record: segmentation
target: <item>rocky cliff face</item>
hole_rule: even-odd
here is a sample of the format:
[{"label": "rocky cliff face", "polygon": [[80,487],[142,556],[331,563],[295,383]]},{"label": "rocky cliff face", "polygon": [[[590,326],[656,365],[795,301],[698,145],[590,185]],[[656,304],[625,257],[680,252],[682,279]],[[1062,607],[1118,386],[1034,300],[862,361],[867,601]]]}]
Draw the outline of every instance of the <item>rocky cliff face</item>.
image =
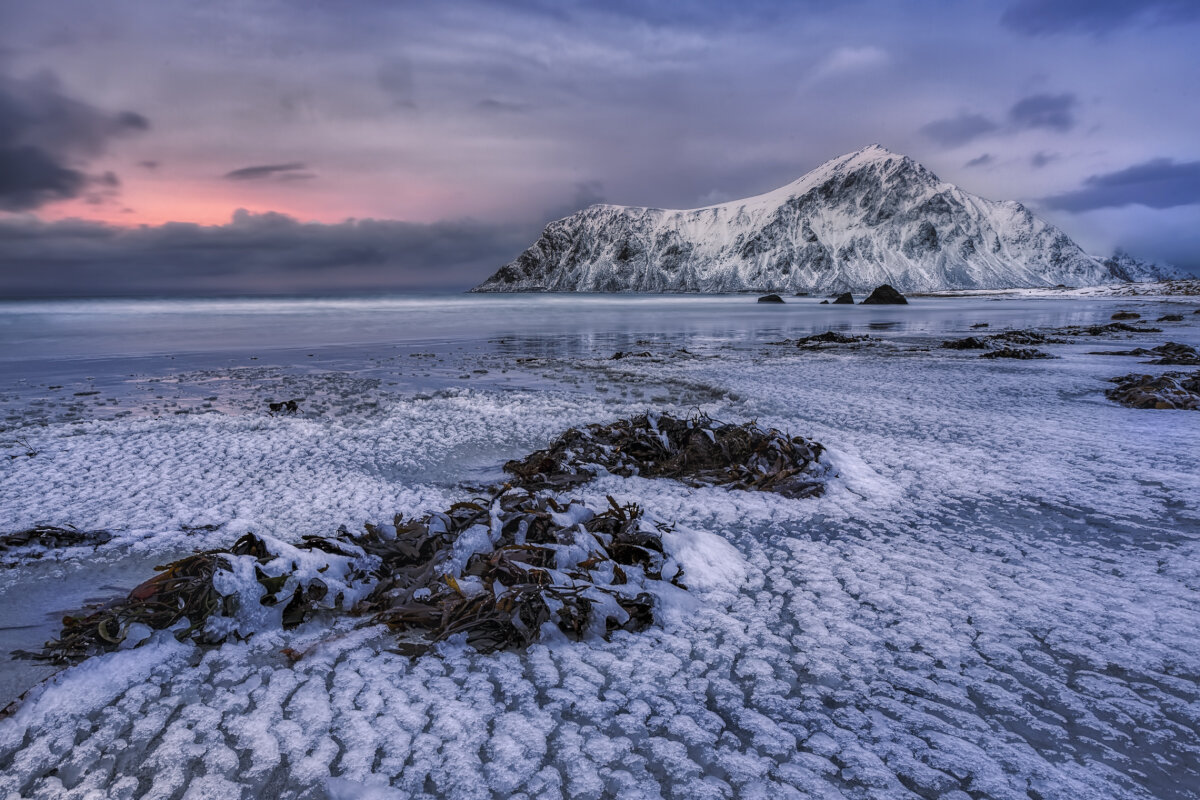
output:
[{"label": "rocky cliff face", "polygon": [[536,243],[473,290],[484,292],[559,291],[621,292],[864,291],[887,282],[903,292],[954,289],[1097,284],[1131,279],[1125,266],[1091,257],[1061,231],[1033,215],[1021,203],[988,201],[947,184],[914,160],[874,145],[827,163],[787,186],[760,196],[692,210],[670,210],[598,204],[547,226]]}]

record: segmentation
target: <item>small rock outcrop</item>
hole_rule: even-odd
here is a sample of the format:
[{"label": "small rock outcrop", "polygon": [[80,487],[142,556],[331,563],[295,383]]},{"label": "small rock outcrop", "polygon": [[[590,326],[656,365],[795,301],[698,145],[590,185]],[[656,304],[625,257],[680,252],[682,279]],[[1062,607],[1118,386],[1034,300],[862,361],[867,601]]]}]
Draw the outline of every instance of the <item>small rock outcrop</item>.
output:
[{"label": "small rock outcrop", "polygon": [[768,294],[758,298],[757,303],[777,304],[783,304],[785,301],[777,294]]},{"label": "small rock outcrop", "polygon": [[902,294],[889,284],[882,284],[873,290],[867,298],[862,301],[862,304],[907,304],[907,299]]},{"label": "small rock outcrop", "polygon": [[1112,320],[1131,320],[1140,319],[1141,315],[1135,312],[1127,311],[1121,311],[1114,313],[1111,317]]},{"label": "small rock outcrop", "polygon": [[854,305],[853,295],[849,292],[844,292],[831,302],[834,304],[843,304]]}]

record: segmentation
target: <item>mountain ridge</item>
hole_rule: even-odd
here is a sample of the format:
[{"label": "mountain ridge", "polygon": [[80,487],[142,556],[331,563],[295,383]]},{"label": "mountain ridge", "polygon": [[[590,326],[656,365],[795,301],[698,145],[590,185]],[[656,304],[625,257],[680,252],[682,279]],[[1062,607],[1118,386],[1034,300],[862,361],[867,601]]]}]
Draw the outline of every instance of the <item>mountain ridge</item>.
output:
[{"label": "mountain ridge", "polygon": [[1105,261],[1089,255],[1059,229],[1037,217],[1019,202],[986,200],[945,182],[917,161],[875,144],[828,161],[785,186],[751,197],[685,210],[598,204],[546,225],[538,241],[471,291],[478,292],[575,291],[611,292],[864,291],[886,282],[903,291],[1093,285],[1155,276],[1155,269],[1126,256]]}]

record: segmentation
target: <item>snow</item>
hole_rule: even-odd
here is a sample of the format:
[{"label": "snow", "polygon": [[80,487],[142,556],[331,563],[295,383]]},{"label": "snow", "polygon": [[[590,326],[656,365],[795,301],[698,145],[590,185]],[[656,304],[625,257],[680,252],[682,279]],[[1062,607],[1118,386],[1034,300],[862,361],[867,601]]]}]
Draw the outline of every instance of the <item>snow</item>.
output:
[{"label": "snow", "polygon": [[[0,573],[2,625],[33,623],[15,600],[35,591],[43,607],[61,584],[62,613],[108,584],[132,586],[159,564],[201,546],[228,545],[248,529],[283,542],[446,507],[473,494],[469,487],[570,427],[653,409],[757,422],[822,442],[836,474],[823,497],[802,500],[638,477],[603,476],[566,494],[594,509],[631,501],[674,529],[664,537],[689,589],[660,592],[661,621],[645,631],[572,641],[554,637],[525,651],[483,655],[455,640],[416,660],[396,653],[394,636],[354,618],[315,620],[285,632],[272,619],[246,623],[250,639],[205,649],[158,632],[140,646],[85,661],[35,688],[0,727],[0,797],[364,798],[441,797],[1197,798],[1200,763],[1200,414],[1126,409],[1104,399],[1107,378],[1128,371],[1129,360],[1087,351],[1200,341],[1200,314],[1160,326],[1170,331],[1046,346],[1058,359],[1000,364],[936,346],[984,321],[990,329],[1103,322],[1120,307],[1152,319],[1195,302],[1187,297],[916,298],[907,308],[832,307],[796,301],[764,315],[751,298],[641,299],[616,307],[608,299],[481,298],[463,351],[413,344],[446,360],[445,374],[499,373],[520,358],[536,358],[498,383],[385,387],[410,356],[366,367],[325,354],[320,387],[331,398],[361,394],[363,370],[380,380],[371,409],[286,417],[243,402],[276,377],[225,383],[223,360],[196,355],[180,388],[205,385],[225,411],[200,416],[153,413],[134,402],[145,380],[175,375],[163,365],[113,391],[133,415],[113,419],[97,404],[78,423],[44,415],[52,375],[22,384],[11,369],[0,388],[14,420],[2,439],[26,438],[39,455],[6,459],[0,467],[0,532],[39,522],[110,528],[113,542],[13,566]],[[806,350],[771,343],[833,328],[876,337],[869,345]],[[120,357],[92,363],[67,391],[138,372]],[[261,351],[262,362],[291,376],[307,369],[306,352]],[[327,554],[288,552],[318,575],[340,569]],[[609,360],[619,350],[651,350],[650,358]],[[477,547],[488,546],[489,526],[479,525]],[[180,523],[216,525],[190,534]],[[391,354],[392,343],[360,346]]]}]

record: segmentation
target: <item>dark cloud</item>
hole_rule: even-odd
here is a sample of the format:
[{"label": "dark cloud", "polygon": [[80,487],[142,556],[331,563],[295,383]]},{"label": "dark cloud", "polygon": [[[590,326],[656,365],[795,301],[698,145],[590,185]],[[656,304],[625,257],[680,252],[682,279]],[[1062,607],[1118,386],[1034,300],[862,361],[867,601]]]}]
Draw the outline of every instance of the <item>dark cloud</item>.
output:
[{"label": "dark cloud", "polygon": [[313,177],[304,172],[305,164],[298,162],[281,164],[248,166],[227,172],[223,177],[230,180],[258,180],[268,178],[295,178],[298,174],[305,177]]},{"label": "dark cloud", "polygon": [[970,113],[961,113],[957,116],[933,121],[921,127],[920,132],[935,142],[948,147],[957,147],[997,130],[999,125],[983,115]]},{"label": "dark cloud", "polygon": [[391,99],[393,106],[407,108],[415,108],[413,68],[411,62],[403,58],[396,58],[382,65],[378,68],[376,75],[377,84]]},{"label": "dark cloud", "polygon": [[574,185],[572,196],[560,205],[555,206],[547,210],[543,216],[546,221],[561,219],[590,206],[607,202],[602,182],[595,180],[579,181]]},{"label": "dark cloud", "polygon": [[75,198],[92,192],[88,199],[111,194],[116,187],[115,176],[90,176],[84,170],[91,159],[103,153],[112,138],[146,130],[150,123],[143,115],[129,111],[109,113],[64,94],[58,80],[51,73],[41,73],[30,78],[21,79],[0,75],[0,210],[19,211],[34,209],[52,202]]},{"label": "dark cloud", "polygon": [[529,110],[530,106],[520,103],[501,100],[494,98],[486,98],[477,103],[477,107],[481,110],[488,111],[514,113],[522,113]]},{"label": "dark cloud", "polygon": [[1030,158],[1030,164],[1035,169],[1040,169],[1057,160],[1061,157],[1057,154],[1047,153],[1043,151],[1039,151]]},{"label": "dark cloud", "polygon": [[1145,26],[1200,21],[1200,4],[1193,0],[1022,0],[1008,7],[1001,18],[1004,25],[1017,32],[1028,35],[1046,35],[1064,33],[1100,34],[1135,25]]},{"label": "dark cloud", "polygon": [[450,288],[468,288],[517,255],[535,239],[539,225],[501,227],[470,221],[448,221],[426,224],[381,220],[350,220],[337,224],[304,223],[279,213],[254,214],[240,209],[227,225],[207,226],[178,222],[129,229],[75,219],[49,223],[22,217],[0,220],[0,295],[12,297],[175,294],[235,294]]},{"label": "dark cloud", "polygon": [[1186,205],[1200,204],[1200,161],[1176,162],[1168,158],[1158,158],[1114,172],[1088,177],[1081,189],[1046,198],[1044,202],[1048,207],[1074,212],[1139,204],[1156,209],[1163,209]]},{"label": "dark cloud", "polygon": [[968,168],[984,166],[988,165],[994,162],[994,157],[988,153],[984,153],[966,162],[964,166]]},{"label": "dark cloud", "polygon": [[1068,131],[1074,127],[1075,121],[1073,110],[1077,103],[1076,95],[1069,93],[1052,95],[1048,94],[1031,95],[1018,101],[1009,111],[1009,119],[1015,125],[1022,128],[1044,128],[1062,132]]}]

